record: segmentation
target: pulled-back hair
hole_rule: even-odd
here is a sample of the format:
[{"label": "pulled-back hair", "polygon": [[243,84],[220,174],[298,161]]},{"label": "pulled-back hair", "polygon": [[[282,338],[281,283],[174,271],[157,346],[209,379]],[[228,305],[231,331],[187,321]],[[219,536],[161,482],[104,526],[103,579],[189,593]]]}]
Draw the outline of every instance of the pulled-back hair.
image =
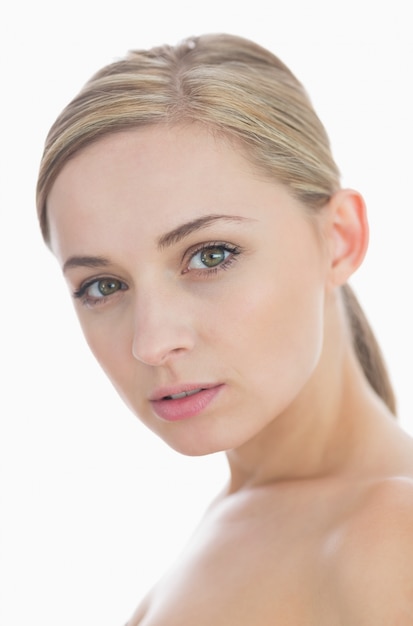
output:
[{"label": "pulled-back hair", "polygon": [[[86,146],[111,133],[157,124],[196,123],[237,142],[251,163],[266,175],[283,184],[310,211],[318,211],[340,187],[339,171],[332,156],[328,137],[302,85],[282,62],[269,51],[246,39],[232,35],[218,34],[190,38],[177,45],[132,51],[123,59],[110,64],[97,72],[57,118],[48,135],[41,163],[37,189],[37,208],[43,236],[48,241],[47,197],[57,176],[68,160]],[[367,321],[350,287],[345,285],[342,291],[356,354],[370,384],[391,410],[395,414],[395,399],[380,350]]]}]

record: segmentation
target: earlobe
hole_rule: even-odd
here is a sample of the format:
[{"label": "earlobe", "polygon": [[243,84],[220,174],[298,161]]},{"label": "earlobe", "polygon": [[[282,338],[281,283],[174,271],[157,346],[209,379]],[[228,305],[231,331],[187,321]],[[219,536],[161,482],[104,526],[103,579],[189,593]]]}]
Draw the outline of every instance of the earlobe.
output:
[{"label": "earlobe", "polygon": [[367,251],[369,236],[369,231],[365,203],[361,195],[356,191],[349,189],[343,189],[335,193],[332,197],[329,204],[329,213],[330,265],[330,286],[344,285],[361,264]]}]

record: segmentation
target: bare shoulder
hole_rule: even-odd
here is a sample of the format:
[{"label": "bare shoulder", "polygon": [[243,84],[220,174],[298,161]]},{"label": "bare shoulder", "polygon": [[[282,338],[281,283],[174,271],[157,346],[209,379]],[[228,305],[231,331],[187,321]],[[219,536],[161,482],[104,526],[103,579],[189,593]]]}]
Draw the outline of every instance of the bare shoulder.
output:
[{"label": "bare shoulder", "polygon": [[339,614],[345,618],[345,622],[362,626],[413,626],[413,476],[397,476],[376,481],[367,487],[355,510],[343,523],[337,531],[330,545],[332,555],[333,575],[330,582],[338,607]]}]

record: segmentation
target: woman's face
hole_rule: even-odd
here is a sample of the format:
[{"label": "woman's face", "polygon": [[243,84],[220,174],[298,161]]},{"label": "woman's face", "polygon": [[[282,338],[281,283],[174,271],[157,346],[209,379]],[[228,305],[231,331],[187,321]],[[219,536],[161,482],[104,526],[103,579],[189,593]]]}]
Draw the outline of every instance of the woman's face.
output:
[{"label": "woman's face", "polygon": [[323,340],[323,312],[327,269],[326,256],[315,224],[285,188],[259,176],[236,148],[196,126],[170,128],[159,126],[111,135],[84,149],[64,166],[51,191],[48,204],[52,248],[63,268],[85,336],[92,351],[123,399],[145,424],[176,449],[187,454],[201,454],[238,447],[258,435],[282,413],[293,406],[315,373]]}]

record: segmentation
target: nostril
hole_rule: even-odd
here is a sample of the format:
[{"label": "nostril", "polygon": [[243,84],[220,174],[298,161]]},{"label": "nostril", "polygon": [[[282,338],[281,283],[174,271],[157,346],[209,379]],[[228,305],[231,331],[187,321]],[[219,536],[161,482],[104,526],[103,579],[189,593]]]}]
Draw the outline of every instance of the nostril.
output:
[{"label": "nostril", "polygon": [[189,335],[185,337],[181,336],[180,347],[178,343],[179,339],[175,340],[166,338],[164,341],[153,333],[151,334],[148,333],[145,337],[141,336],[136,338],[133,343],[132,350],[133,357],[137,360],[151,366],[157,366],[164,365],[168,360],[176,358],[184,354],[192,349],[192,342]]}]

